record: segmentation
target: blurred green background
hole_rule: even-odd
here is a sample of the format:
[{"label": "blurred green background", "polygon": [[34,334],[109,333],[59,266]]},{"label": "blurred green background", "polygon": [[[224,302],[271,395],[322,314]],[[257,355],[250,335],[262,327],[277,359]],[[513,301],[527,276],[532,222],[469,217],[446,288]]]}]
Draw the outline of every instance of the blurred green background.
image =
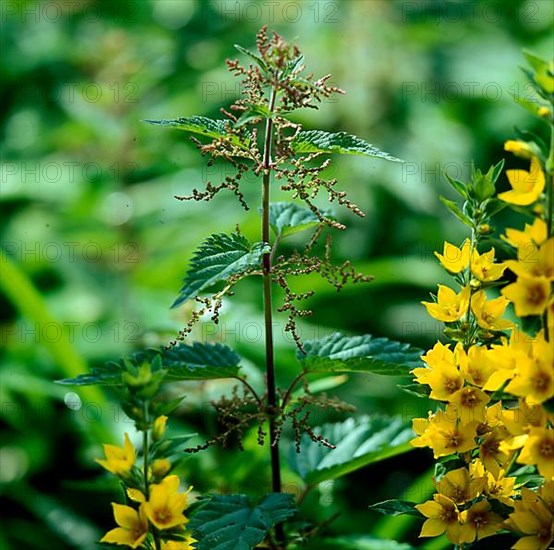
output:
[{"label": "blurred green background", "polygon": [[[310,339],[336,330],[385,336],[429,347],[441,332],[419,304],[445,277],[431,254],[446,239],[459,241],[465,229],[445,212],[437,195],[451,196],[441,173],[445,170],[462,180],[468,177],[471,160],[484,169],[503,157],[502,142],[514,136],[514,127],[543,131],[510,97],[529,94],[520,69],[522,47],[548,58],[552,53],[553,4],[547,0],[471,1],[306,0],[289,2],[172,0],[62,1],[5,1],[1,7],[2,273],[1,474],[4,521],[0,549],[89,548],[112,523],[109,501],[117,498],[117,489],[92,459],[101,455],[101,441],[121,442],[123,432],[132,430],[109,393],[95,390],[73,392],[52,382],[149,345],[165,344],[187,320],[190,309],[169,310],[194,249],[208,233],[233,230],[237,221],[248,238],[259,239],[259,182],[248,178],[244,190],[254,207],[246,214],[230,195],[221,194],[211,204],[178,202],[172,197],[226,176],[224,166],[208,167],[184,133],[149,128],[140,120],[193,115],[217,117],[219,108],[230,104],[241,89],[226,71],[224,59],[237,56],[232,44],[253,48],[255,34],[264,23],[301,47],[310,73],[327,75],[348,94],[322,103],[320,110],[298,114],[296,120],[311,128],[354,133],[408,162],[403,165],[365,158],[334,158],[329,172],[368,215],[360,220],[339,209],[335,213],[349,228],[334,238],[336,261],[352,260],[358,270],[376,277],[372,284],[351,286],[340,293],[313,278],[303,284],[318,291],[310,306],[314,313],[301,327],[303,336]],[[320,519],[342,512],[329,531],[371,534],[417,542],[418,524],[406,519],[383,520],[366,511],[370,503],[399,496],[418,501],[425,498],[425,485],[417,478],[432,465],[429,453],[418,451],[345,477],[316,491],[305,505],[309,516]],[[254,435],[244,454],[216,449],[188,458],[180,472],[199,491],[254,492],[268,482],[267,452],[256,447]],[[224,341],[242,355],[253,383],[261,384],[262,335],[259,287],[245,283],[225,306],[219,328],[207,323],[197,328],[195,338]],[[398,391],[397,380],[352,376],[335,391],[362,413],[381,412],[413,417],[426,414],[427,404]],[[182,385],[169,391],[188,395],[171,427],[174,432],[198,432],[203,438],[216,427],[207,403],[229,387],[216,383]],[[277,318],[278,376],[283,383],[295,376],[294,347],[283,331],[285,319]],[[297,491],[297,480],[289,473],[284,479],[290,491]],[[342,418],[323,413],[314,423]]]}]

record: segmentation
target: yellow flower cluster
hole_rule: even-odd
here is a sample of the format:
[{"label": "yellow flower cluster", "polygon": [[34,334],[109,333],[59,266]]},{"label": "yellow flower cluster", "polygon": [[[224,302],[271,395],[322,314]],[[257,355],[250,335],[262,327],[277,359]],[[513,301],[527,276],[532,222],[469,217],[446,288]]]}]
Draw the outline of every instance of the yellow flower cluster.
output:
[{"label": "yellow flower cluster", "polygon": [[[107,532],[100,542],[127,546],[131,548],[153,548],[151,541],[156,540],[156,548],[163,550],[194,550],[194,540],[184,527],[189,522],[184,513],[188,505],[188,494],[192,488],[184,493],[179,492],[180,481],[177,475],[165,475],[171,470],[171,462],[166,458],[158,458],[148,467],[146,476],[136,468],[136,451],[126,432],[123,447],[104,445],[105,460],[96,459],[106,470],[118,476],[125,485],[129,505],[112,503],[114,517],[117,527]],[[163,438],[167,417],[161,416],[156,419],[152,428],[152,439],[158,441]]]},{"label": "yellow flower cluster", "polygon": [[[437,411],[412,421],[417,437],[411,441],[414,446],[430,448],[440,465],[435,481],[436,493],[431,500],[415,506],[425,518],[420,537],[434,537],[444,533],[452,543],[461,547],[497,533],[511,532],[520,538],[511,548],[522,550],[546,550],[554,542],[554,406],[554,240],[544,219],[538,216],[532,224],[526,224],[523,230],[507,229],[501,238],[514,249],[516,259],[497,262],[495,248],[479,253],[479,231],[458,247],[445,241],[442,254],[434,253],[442,265],[454,278],[459,288],[439,285],[435,301],[423,303],[433,318],[447,324],[445,332],[454,343],[437,343],[422,358],[426,366],[412,370],[416,382],[428,386],[429,398],[438,401]],[[520,206],[537,203],[545,187],[545,175],[533,149],[523,147],[516,142],[507,142],[506,149],[531,157],[531,172],[506,171],[512,190],[498,195],[499,199]],[[520,329],[521,324],[503,318],[510,303],[517,317],[534,321],[534,328]],[[489,298],[490,289],[500,289],[499,295]],[[533,213],[544,213],[544,209],[534,208]],[[527,482],[532,476],[533,484],[528,487]]]}]

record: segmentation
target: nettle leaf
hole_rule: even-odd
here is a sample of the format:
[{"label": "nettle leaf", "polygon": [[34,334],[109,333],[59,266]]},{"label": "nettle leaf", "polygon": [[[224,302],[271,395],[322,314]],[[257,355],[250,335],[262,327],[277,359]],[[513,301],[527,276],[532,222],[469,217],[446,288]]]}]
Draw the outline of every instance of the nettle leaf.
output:
[{"label": "nettle leaf", "polygon": [[221,343],[211,344],[195,342],[191,345],[182,343],[161,352],[162,364],[167,373],[164,379],[171,380],[200,380],[237,377],[240,369],[240,357],[229,347]]},{"label": "nettle leaf", "polygon": [[307,371],[318,372],[365,372],[378,374],[399,376],[408,375],[412,369],[423,365],[421,358],[423,351],[408,344],[390,340],[386,338],[375,338],[370,335],[348,337],[337,332],[318,340],[311,340],[303,343],[305,354],[298,349],[297,356]]},{"label": "nettle leaf", "polygon": [[[77,386],[96,385],[123,386],[124,382],[123,373],[126,372],[125,362],[130,362],[137,366],[145,362],[154,365],[159,362],[159,368],[152,369],[153,373],[159,372],[163,382],[179,380],[204,380],[236,377],[240,370],[240,357],[229,347],[221,343],[211,344],[196,342],[190,344],[181,343],[169,349],[163,349],[152,348],[134,353],[130,358],[125,358],[119,361],[111,361],[102,366],[93,368],[90,374],[83,374],[75,378],[60,380],[60,384]],[[169,407],[178,405],[179,399],[168,404]],[[158,414],[167,414],[165,411]]]},{"label": "nettle leaf", "polygon": [[247,550],[255,548],[257,544],[262,541],[273,526],[285,520],[295,514],[296,510],[294,503],[293,495],[282,493],[273,493],[265,496],[258,505],[253,505],[248,497],[244,495],[213,495],[207,498],[192,515],[188,526],[193,532],[195,538],[199,541],[196,545],[197,550]]},{"label": "nettle leaf", "polygon": [[229,235],[225,234],[216,234],[209,236],[191,258],[189,268],[179,295],[172,307],[176,307],[184,302],[197,296],[203,291],[211,287],[216,283],[227,280],[230,276],[245,273],[249,270],[260,266],[262,255],[270,250],[269,245],[260,242],[251,243],[242,235],[234,233]]},{"label": "nettle leaf", "polygon": [[58,380],[55,382],[62,385],[79,386],[95,385],[112,386],[122,385],[122,368],[116,363],[107,363],[107,364],[91,368],[91,372],[86,374],[81,374],[76,377]]},{"label": "nettle leaf", "polygon": [[301,453],[296,452],[294,445],[290,445],[289,460],[290,467],[308,484],[313,485],[342,476],[366,466],[393,456],[407,452],[413,449],[408,441],[415,435],[408,424],[399,417],[375,416],[363,416],[357,419],[350,418],[341,423],[327,424],[314,429],[315,433],[324,437],[337,448],[331,449],[312,441],[306,433],[301,438]]},{"label": "nettle leaf", "polygon": [[345,132],[333,133],[318,130],[300,131],[291,143],[292,150],[296,153],[311,153],[316,152],[359,155],[363,155],[380,158],[396,162],[405,162],[381,150],[358,137]]},{"label": "nettle leaf", "polygon": [[389,516],[408,515],[422,517],[422,515],[415,507],[417,503],[395,499],[391,499],[368,506],[370,510]]},{"label": "nettle leaf", "polygon": [[[281,237],[285,237],[314,227],[322,222],[317,215],[308,208],[291,202],[278,202],[270,204],[270,213],[269,211],[270,224],[275,233]],[[322,211],[322,215],[328,216],[328,213]]]},{"label": "nettle leaf", "polygon": [[230,134],[228,126],[229,121],[222,119],[212,119],[202,116],[191,116],[189,117],[182,117],[177,119],[145,120],[147,123],[160,126],[165,126],[216,139],[226,139],[236,146],[244,148],[248,148],[250,143],[250,139],[246,138],[242,140],[234,134]]}]

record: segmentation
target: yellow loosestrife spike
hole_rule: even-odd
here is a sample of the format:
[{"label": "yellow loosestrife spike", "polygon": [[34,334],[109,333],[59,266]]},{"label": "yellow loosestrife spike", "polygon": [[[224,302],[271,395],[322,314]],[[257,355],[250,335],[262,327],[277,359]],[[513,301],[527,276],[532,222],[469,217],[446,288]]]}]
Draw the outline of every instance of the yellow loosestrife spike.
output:
[{"label": "yellow loosestrife spike", "polygon": [[538,200],[545,187],[545,177],[539,162],[536,157],[532,157],[531,162],[530,171],[520,170],[507,170],[506,174],[510,183],[512,190],[498,194],[498,198],[511,204],[522,206],[530,205]]},{"label": "yellow loosestrife spike", "polygon": [[119,447],[112,445],[105,444],[103,449],[107,460],[97,459],[96,460],[99,464],[107,470],[116,475],[121,476],[127,476],[134,465],[136,460],[136,453],[127,433],[124,434],[124,443],[123,447]]}]

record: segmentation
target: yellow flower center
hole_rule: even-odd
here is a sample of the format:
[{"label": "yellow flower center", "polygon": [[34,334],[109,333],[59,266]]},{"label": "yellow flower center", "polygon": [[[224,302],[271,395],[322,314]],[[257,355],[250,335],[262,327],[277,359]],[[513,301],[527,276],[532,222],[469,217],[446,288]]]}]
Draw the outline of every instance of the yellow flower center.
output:
[{"label": "yellow flower center", "polygon": [[447,508],[443,507],[439,515],[440,519],[446,523],[450,523],[455,521],[457,522],[458,521],[458,517],[455,509],[452,507]]},{"label": "yellow flower center", "polygon": [[488,523],[488,519],[486,513],[477,513],[472,516],[471,521],[475,526],[477,530],[484,526]]},{"label": "yellow flower center", "polygon": [[448,390],[449,393],[453,393],[458,390],[461,384],[461,380],[458,379],[446,378],[445,383],[444,385],[446,390]]}]

